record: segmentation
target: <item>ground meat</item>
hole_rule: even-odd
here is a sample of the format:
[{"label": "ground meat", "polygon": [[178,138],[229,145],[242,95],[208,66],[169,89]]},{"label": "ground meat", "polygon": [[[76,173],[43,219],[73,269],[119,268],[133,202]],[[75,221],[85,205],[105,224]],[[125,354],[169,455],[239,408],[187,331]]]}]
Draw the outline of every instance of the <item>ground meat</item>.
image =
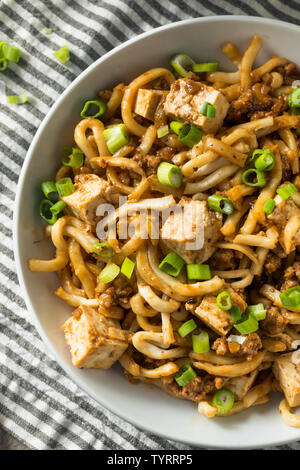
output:
[{"label": "ground meat", "polygon": [[203,376],[205,377],[196,377],[184,387],[180,387],[175,381],[170,382],[167,380],[162,379],[164,385],[164,389],[169,393],[177,397],[186,399],[194,402],[198,402],[204,399],[209,395],[215,391],[216,389],[220,389],[226,380],[222,377],[215,377],[208,375]]},{"label": "ground meat", "polygon": [[271,307],[267,307],[267,310],[266,319],[260,322],[260,326],[262,330],[271,334],[275,335],[283,332],[285,328],[288,321],[282,316],[279,310],[279,308],[272,306]]},{"label": "ground meat", "polygon": [[130,304],[130,298],[134,290],[128,285],[122,285],[120,286],[116,286],[107,288],[104,292],[100,294],[98,298],[100,305],[107,309],[111,308],[111,307],[120,305],[124,308],[129,308]]},{"label": "ground meat", "polygon": [[115,295],[115,291],[114,287],[108,287],[103,293],[102,292],[98,298],[99,302],[100,305],[107,309],[111,308],[112,306],[116,306],[117,304],[117,299]]},{"label": "ground meat", "polygon": [[260,338],[257,333],[251,333],[246,336],[246,339],[241,346],[240,350],[238,351],[237,355],[247,355],[247,360],[251,360],[254,355],[256,355],[259,350],[263,348],[262,343]]},{"label": "ground meat", "polygon": [[213,346],[212,344],[212,349],[215,350],[217,355],[225,355],[228,351],[227,343],[227,339],[224,335],[224,337],[221,337],[214,341]]},{"label": "ground meat", "polygon": [[266,259],[264,266],[264,267],[269,275],[275,272],[279,269],[281,264],[281,260],[278,256],[271,252],[269,252]]},{"label": "ground meat", "polygon": [[220,249],[215,252],[213,256],[210,260],[210,263],[211,269],[222,270],[236,269],[239,260],[237,259],[233,250],[224,249]]},{"label": "ground meat", "polygon": [[289,160],[288,156],[281,152],[282,171],[282,177],[283,181],[289,181],[292,177],[292,173],[290,160]]},{"label": "ground meat", "polygon": [[142,167],[148,176],[155,174],[158,166],[160,162],[165,161],[171,161],[176,152],[176,150],[170,147],[165,147],[160,149],[154,154],[144,155],[137,150],[133,158],[133,160],[137,161]]},{"label": "ground meat", "polygon": [[271,111],[273,105],[273,101],[268,95],[270,88],[264,84],[257,83],[249,89],[244,92],[235,100],[231,104],[225,121],[235,122],[239,122],[249,120],[254,113],[258,111]]}]

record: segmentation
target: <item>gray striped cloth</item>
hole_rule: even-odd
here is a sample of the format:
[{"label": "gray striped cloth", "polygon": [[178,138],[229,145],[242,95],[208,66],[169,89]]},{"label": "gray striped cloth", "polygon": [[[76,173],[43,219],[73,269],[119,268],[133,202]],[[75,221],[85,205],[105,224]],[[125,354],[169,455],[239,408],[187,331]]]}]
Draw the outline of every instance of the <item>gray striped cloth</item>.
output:
[{"label": "gray striped cloth", "polygon": [[[111,49],[136,35],[168,23],[184,19],[210,15],[238,14],[271,17],[298,24],[300,20],[299,2],[295,0],[244,1],[238,0],[136,0],[2,0],[0,4],[0,40],[13,44],[21,48],[23,53],[18,64],[11,63],[6,71],[0,74],[0,81],[5,82],[7,95],[21,94],[26,89],[31,101],[24,106],[8,105],[0,98],[0,428],[4,429],[32,449],[107,449],[111,450],[158,449],[170,450],[191,449],[187,445],[169,441],[142,431],[111,413],[84,394],[65,374],[48,352],[34,327],[25,305],[16,274],[12,246],[12,219],[14,199],[20,170],[28,148],[41,122],[53,104],[69,84],[94,61]],[[66,67],[61,65],[53,58],[52,52],[68,43],[72,56]],[[276,448],[300,449],[300,443]],[[50,28],[54,31],[49,36],[42,32],[44,28]]]}]

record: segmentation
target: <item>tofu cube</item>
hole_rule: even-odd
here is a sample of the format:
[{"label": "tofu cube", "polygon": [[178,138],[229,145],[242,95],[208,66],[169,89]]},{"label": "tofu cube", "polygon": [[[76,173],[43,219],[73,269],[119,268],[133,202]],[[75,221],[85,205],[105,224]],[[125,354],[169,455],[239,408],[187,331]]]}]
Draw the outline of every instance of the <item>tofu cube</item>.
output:
[{"label": "tofu cube", "polygon": [[230,312],[219,309],[216,303],[216,297],[207,295],[203,297],[202,301],[196,309],[194,314],[212,329],[220,335],[226,335],[231,329],[233,325],[232,318]]},{"label": "tofu cube", "polygon": [[109,182],[98,176],[93,174],[83,174],[75,177],[75,190],[71,195],[60,198],[69,206],[74,214],[83,221],[94,227],[100,219],[96,214],[97,207],[101,204],[108,203],[116,203],[118,198],[118,194],[116,190]]},{"label": "tofu cube", "polygon": [[184,259],[188,264],[201,263],[205,261],[212,255],[215,250],[214,244],[220,236],[220,230],[222,222],[220,214],[216,212],[212,212],[208,210],[206,201],[199,201],[182,198],[177,207],[171,209],[173,210],[166,220],[161,230],[161,238],[163,246],[169,250],[174,251]]},{"label": "tofu cube", "polygon": [[281,355],[276,358],[273,367],[274,374],[277,379],[280,383],[280,385],[289,404],[289,406],[294,407],[300,406],[300,366],[293,363],[291,359],[292,353]]},{"label": "tofu cube", "polygon": [[73,365],[82,368],[109,369],[119,358],[129,346],[126,342],[115,339],[109,337],[109,328],[112,324],[105,317],[92,308],[84,306],[79,306],[73,313],[72,317],[66,320],[62,327],[72,358]]},{"label": "tofu cube", "polygon": [[149,120],[153,121],[157,107],[161,99],[168,93],[162,90],[144,89],[140,88],[138,91],[134,111],[135,113]]},{"label": "tofu cube", "polygon": [[[229,104],[223,94],[217,90],[200,82],[185,78],[175,80],[171,86],[170,91],[165,101],[164,107],[165,113],[174,119],[178,119],[192,123],[198,126],[207,134],[214,134],[220,129],[229,108]],[[216,114],[214,118],[208,118],[204,115],[200,113],[202,106],[206,102],[216,106]]]},{"label": "tofu cube", "polygon": [[225,387],[233,392],[237,400],[242,400],[252,386],[259,371],[255,370],[254,371],[246,375],[245,375],[238,377],[232,378],[227,382],[226,383]]}]

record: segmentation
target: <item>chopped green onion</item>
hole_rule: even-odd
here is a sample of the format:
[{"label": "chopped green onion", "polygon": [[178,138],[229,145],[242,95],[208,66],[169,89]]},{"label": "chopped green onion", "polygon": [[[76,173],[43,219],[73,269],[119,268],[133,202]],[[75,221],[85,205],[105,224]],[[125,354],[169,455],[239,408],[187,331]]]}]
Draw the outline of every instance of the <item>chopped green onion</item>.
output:
[{"label": "chopped green onion", "polygon": [[288,184],[280,187],[279,187],[276,192],[280,195],[281,198],[285,201],[291,197],[296,191],[297,193],[297,188],[291,183]]},{"label": "chopped green onion", "polygon": [[195,64],[193,60],[187,55],[182,53],[179,53],[175,54],[171,57],[170,62],[171,65],[178,74],[178,75],[182,77],[186,77],[194,64]]},{"label": "chopped green onion", "polygon": [[264,149],[262,153],[255,161],[254,165],[257,170],[262,171],[270,171],[274,168],[275,164],[275,160],[273,152],[269,149]]},{"label": "chopped green onion", "polygon": [[242,174],[242,180],[245,185],[252,187],[264,187],[266,183],[265,176],[264,178],[264,173],[256,169],[252,168],[247,170]]},{"label": "chopped green onion", "polygon": [[254,305],[249,305],[247,308],[246,312],[253,316],[258,321],[264,320],[266,317],[266,311],[263,304],[261,303]]},{"label": "chopped green onion", "polygon": [[270,198],[268,198],[263,207],[263,211],[267,214],[270,215],[273,211],[275,207],[276,204],[274,200]]},{"label": "chopped green onion", "polygon": [[280,293],[280,299],[282,304],[286,307],[292,307],[298,310],[300,310],[300,286],[296,286],[288,289]]},{"label": "chopped green onion", "polygon": [[8,60],[4,58],[0,58],[0,71],[5,71],[8,66]]},{"label": "chopped green onion", "polygon": [[184,128],[184,123],[183,123],[180,121],[171,121],[170,126],[171,129],[175,134],[179,135],[180,130],[181,130],[183,126]]},{"label": "chopped green onion", "polygon": [[58,201],[50,207],[50,211],[53,212],[51,213],[58,216],[60,212],[61,212],[65,209],[66,205],[67,204],[63,201]]},{"label": "chopped green onion", "polygon": [[183,259],[178,255],[176,253],[170,252],[172,253],[167,254],[160,264],[159,269],[169,275],[176,277],[179,275],[185,263]]},{"label": "chopped green onion", "polygon": [[102,283],[106,284],[113,281],[119,274],[120,272],[120,267],[113,263],[109,263],[111,264],[107,264],[100,273],[98,277],[98,278]]},{"label": "chopped green onion", "polygon": [[[106,112],[107,108],[107,106],[105,102],[101,100],[90,100],[85,103],[83,108],[80,114],[82,118],[97,118],[101,116]],[[89,111],[91,106],[93,106],[97,108],[97,112],[94,114],[90,114]]]},{"label": "chopped green onion", "polygon": [[222,213],[229,215],[233,213],[234,209],[234,207],[230,199],[220,195],[215,194],[210,196],[209,196],[207,200],[208,206],[209,208]]},{"label": "chopped green onion", "polygon": [[41,184],[41,188],[46,198],[50,200],[52,202],[57,202],[59,197],[55,183],[51,181],[46,181]]},{"label": "chopped green onion", "polygon": [[169,133],[169,129],[168,125],[166,125],[159,127],[157,130],[157,137],[160,138],[164,137],[165,136]]},{"label": "chopped green onion", "polygon": [[300,88],[296,88],[289,96],[288,99],[288,103],[291,108],[294,107],[299,108],[300,106]]},{"label": "chopped green onion", "polygon": [[57,191],[60,196],[68,196],[74,192],[74,186],[72,181],[71,178],[67,177],[65,178],[63,178],[57,181],[56,184]]},{"label": "chopped green onion", "polygon": [[185,365],[181,367],[174,377],[178,385],[183,387],[185,386],[194,379],[197,375],[193,368],[192,368],[190,364],[185,364]]},{"label": "chopped green onion", "polygon": [[293,114],[296,115],[300,115],[300,107],[293,106],[290,108]]},{"label": "chopped green onion", "polygon": [[54,51],[53,56],[63,64],[70,60],[70,56],[69,47],[66,45],[65,45],[55,52]]},{"label": "chopped green onion", "polygon": [[234,324],[242,318],[241,311],[240,307],[236,306],[234,307],[232,307],[230,312],[231,314],[232,320]]},{"label": "chopped green onion", "polygon": [[135,264],[130,258],[126,257],[123,262],[121,268],[121,273],[125,275],[128,279],[130,279],[134,270],[135,266]]},{"label": "chopped green onion", "polygon": [[216,303],[218,307],[219,308],[224,311],[230,310],[232,307],[232,303],[230,293],[227,291],[223,291],[219,293],[216,299]]},{"label": "chopped green onion", "polygon": [[210,266],[206,264],[191,264],[186,266],[187,274],[188,279],[195,280],[207,280],[211,279],[211,275]]},{"label": "chopped green onion", "polygon": [[217,109],[215,105],[209,104],[208,103],[207,111],[206,115],[208,119],[213,118],[215,118],[216,114],[216,109]]},{"label": "chopped green onion", "polygon": [[202,331],[197,335],[192,335],[192,339],[193,349],[194,352],[200,354],[208,352],[210,348],[209,340],[209,336],[207,332],[206,331]]},{"label": "chopped green onion", "polygon": [[126,128],[124,124],[120,124],[106,129],[103,132],[104,139],[106,140],[107,147],[111,154],[113,154],[119,150],[122,147],[128,143],[128,136]]},{"label": "chopped green onion", "polygon": [[99,256],[104,258],[108,258],[110,259],[113,257],[114,253],[113,249],[109,244],[108,242],[102,242],[100,243],[95,243],[92,248],[94,253]]},{"label": "chopped green onion", "polygon": [[181,186],[183,178],[180,168],[177,165],[171,164],[167,162],[161,162],[158,167],[157,170],[157,177],[159,182],[164,185],[176,188],[178,188]]},{"label": "chopped green onion", "polygon": [[28,101],[28,97],[26,93],[27,92],[23,92],[23,93],[19,95],[15,95],[7,96],[7,100],[9,104],[18,104],[18,105],[26,103]]},{"label": "chopped green onion", "polygon": [[22,52],[20,49],[8,44],[3,43],[1,48],[2,56],[5,59],[9,61],[16,62],[18,62]]},{"label": "chopped green onion", "polygon": [[57,220],[57,215],[52,213],[51,210],[52,206],[53,208],[53,204],[50,200],[46,199],[43,199],[40,204],[40,215],[44,221],[51,225],[53,225]]},{"label": "chopped green onion", "polygon": [[241,320],[234,324],[234,327],[242,334],[248,334],[254,332],[258,330],[259,326],[258,322],[255,317],[249,314],[249,312],[246,312],[246,314],[242,316]]},{"label": "chopped green onion", "polygon": [[200,114],[202,114],[206,116],[209,103],[206,100],[201,107],[200,110]]},{"label": "chopped green onion", "polygon": [[218,408],[218,415],[222,415],[226,414],[230,411],[234,404],[234,395],[232,391],[225,388],[222,389],[217,391],[214,395],[212,401],[212,405]]},{"label": "chopped green onion", "polygon": [[191,148],[199,142],[202,138],[203,132],[193,124],[190,124],[183,126],[180,130],[178,137],[179,141],[181,142],[188,147]]},{"label": "chopped green onion", "polygon": [[197,328],[197,326],[194,320],[192,318],[181,325],[179,329],[177,330],[180,336],[183,338],[193,331]]},{"label": "chopped green onion", "polygon": [[218,70],[218,62],[214,62],[216,63],[206,63],[194,64],[192,67],[192,71],[196,73],[209,72],[214,72]]},{"label": "chopped green onion", "polygon": [[83,153],[80,149],[76,148],[68,147],[64,147],[62,155],[62,164],[69,167],[74,168],[78,168],[82,166],[83,162]]}]

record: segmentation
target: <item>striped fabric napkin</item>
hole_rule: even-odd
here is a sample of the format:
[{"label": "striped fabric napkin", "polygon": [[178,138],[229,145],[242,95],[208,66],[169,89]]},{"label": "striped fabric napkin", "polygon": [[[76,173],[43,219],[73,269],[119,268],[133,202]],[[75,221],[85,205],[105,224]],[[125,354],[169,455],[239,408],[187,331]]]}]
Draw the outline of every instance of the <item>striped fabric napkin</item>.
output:
[{"label": "striped fabric napkin", "polygon": [[[142,431],[111,413],[84,394],[66,375],[47,351],[32,323],[30,315],[26,308],[16,275],[12,243],[12,217],[15,194],[20,170],[31,141],[45,115],[64,90],[81,72],[102,55],[121,43],[143,32],[174,21],[208,15],[239,14],[272,17],[299,24],[300,12],[296,0],[243,1],[237,0],[127,0],[2,0],[0,4],[0,40],[17,46],[23,51],[19,63],[11,63],[5,72],[0,73],[0,82],[4,82],[0,89],[0,427],[32,449],[150,449],[179,450],[192,448],[183,444],[169,441]],[[65,67],[54,59],[52,54],[67,43],[71,52],[71,60]],[[25,105],[8,105],[2,95],[20,95],[25,89],[30,99]],[[276,448],[300,449],[300,443]],[[46,34],[45,28],[53,29],[51,34]]]}]

